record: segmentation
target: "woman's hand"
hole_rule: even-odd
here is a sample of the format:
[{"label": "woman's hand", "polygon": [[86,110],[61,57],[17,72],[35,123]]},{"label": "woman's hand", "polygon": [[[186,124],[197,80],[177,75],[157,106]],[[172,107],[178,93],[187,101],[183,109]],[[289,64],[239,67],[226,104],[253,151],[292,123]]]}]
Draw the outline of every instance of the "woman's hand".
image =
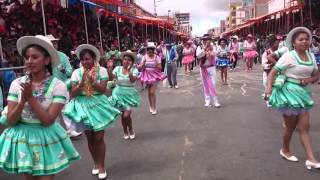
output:
[{"label": "woman's hand", "polygon": [[26,101],[33,97],[32,91],[33,91],[32,87],[31,82],[29,83],[22,83],[21,85],[22,97],[22,101]]},{"label": "woman's hand", "polygon": [[107,61],[107,68],[109,69],[113,69],[114,65],[114,62],[112,60],[108,60],[110,61]]},{"label": "woman's hand", "polygon": [[269,96],[270,97],[272,93],[272,89],[267,88],[264,94],[264,100],[267,100],[265,101],[269,100]]},{"label": "woman's hand", "polygon": [[96,78],[91,75],[91,76],[88,77],[89,81],[92,85],[96,83]]},{"label": "woman's hand", "polygon": [[300,81],[301,85],[306,86],[313,82],[313,78],[302,78],[304,79],[300,79]]},{"label": "woman's hand", "polygon": [[128,68],[126,68],[129,73],[130,73],[132,66],[130,65],[128,66],[126,67]]},{"label": "woman's hand", "polygon": [[82,78],[81,82],[77,85],[77,89],[78,88],[82,89],[84,85],[85,78]]}]

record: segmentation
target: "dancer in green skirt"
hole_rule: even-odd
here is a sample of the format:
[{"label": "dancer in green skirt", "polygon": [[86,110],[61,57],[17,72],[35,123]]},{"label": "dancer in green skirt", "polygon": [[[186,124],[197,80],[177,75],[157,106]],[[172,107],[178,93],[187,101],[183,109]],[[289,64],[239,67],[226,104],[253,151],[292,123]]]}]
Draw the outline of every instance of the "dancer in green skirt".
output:
[{"label": "dancer in green skirt", "polygon": [[54,180],[54,175],[67,168],[72,161],[80,159],[80,156],[73,146],[65,130],[59,124],[55,122],[68,99],[68,95],[66,87],[63,82],[52,76],[52,69],[59,64],[59,57],[51,42],[44,36],[38,35],[36,36],[25,36],[20,38],[17,42],[17,48],[19,53],[23,56],[28,74],[13,81],[10,88],[8,98],[8,105],[1,118],[1,123],[9,126],[0,137],[0,168],[9,173],[20,174],[24,174],[27,180]]},{"label": "dancer in green skirt", "polygon": [[299,161],[296,157],[292,155],[289,147],[290,145],[292,135],[295,129],[299,129],[301,143],[304,147],[307,157],[305,164],[308,169],[315,168],[320,168],[320,164],[314,155],[309,134],[310,118],[309,110],[313,107],[314,103],[311,97],[311,92],[307,85],[314,83],[319,79],[319,74],[317,65],[314,57],[309,50],[311,43],[311,38],[312,38],[310,30],[304,27],[298,27],[291,30],[287,37],[286,43],[290,51],[282,56],[271,71],[268,78],[268,85],[265,93],[269,100],[270,105],[280,111],[283,116],[285,124],[285,129],[283,137],[283,144],[280,153],[281,156],[289,161]]},{"label": "dancer in green skirt", "polygon": [[104,139],[104,129],[114,122],[120,114],[119,110],[112,106],[107,96],[104,95],[108,78],[107,70],[103,67],[99,66],[100,54],[99,50],[93,46],[88,44],[83,44],[76,48],[76,53],[81,63],[82,67],[74,71],[71,78],[72,84],[71,96],[74,98],[65,106],[64,114],[75,123],[77,123],[76,130],[84,130],[87,137],[90,152],[94,161],[94,166],[92,172],[93,175],[98,175],[98,179],[105,179],[107,175],[105,168],[105,153],[106,149]]},{"label": "dancer in green skirt", "polygon": [[122,124],[124,132],[123,138],[127,140],[128,139],[135,139],[135,133],[132,126],[131,111],[133,107],[138,107],[140,104],[140,96],[134,86],[137,79],[139,73],[137,69],[133,65],[136,59],[136,54],[130,51],[122,52],[121,56],[122,62],[122,66],[117,66],[113,71],[114,78],[116,79],[117,84],[116,88],[112,91],[112,100],[116,103],[115,107],[122,111]]}]

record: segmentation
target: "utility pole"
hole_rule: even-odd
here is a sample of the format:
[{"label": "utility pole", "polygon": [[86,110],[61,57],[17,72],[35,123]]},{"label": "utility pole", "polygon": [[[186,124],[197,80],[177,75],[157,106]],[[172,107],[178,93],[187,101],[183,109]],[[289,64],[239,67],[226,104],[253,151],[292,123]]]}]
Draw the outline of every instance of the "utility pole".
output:
[{"label": "utility pole", "polygon": [[156,7],[156,0],[154,0],[154,15],[157,16]]}]

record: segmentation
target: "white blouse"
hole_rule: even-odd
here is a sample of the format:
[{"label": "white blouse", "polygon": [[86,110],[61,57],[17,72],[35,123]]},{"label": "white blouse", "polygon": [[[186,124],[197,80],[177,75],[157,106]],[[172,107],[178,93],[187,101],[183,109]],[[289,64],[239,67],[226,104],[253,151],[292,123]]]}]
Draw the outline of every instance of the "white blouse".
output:
[{"label": "white blouse", "polygon": [[275,69],[279,71],[287,77],[297,79],[307,78],[311,77],[313,73],[318,71],[318,67],[316,63],[316,61],[314,57],[311,53],[307,52],[309,61],[302,61],[299,57],[297,53],[293,50],[283,55],[278,61],[275,66]]}]

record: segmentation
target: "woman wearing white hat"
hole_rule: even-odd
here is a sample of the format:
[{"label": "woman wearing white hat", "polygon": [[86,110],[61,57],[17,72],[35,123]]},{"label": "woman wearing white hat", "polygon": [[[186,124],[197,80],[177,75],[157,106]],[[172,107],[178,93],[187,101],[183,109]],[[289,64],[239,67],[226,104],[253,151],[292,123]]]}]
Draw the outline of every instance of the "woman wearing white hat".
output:
[{"label": "woman wearing white hat", "polygon": [[36,36],[25,36],[20,38],[17,42],[17,47],[18,51],[24,58],[26,67],[28,74],[15,80],[11,85],[9,92],[6,118],[2,117],[1,120],[6,119],[6,123],[9,127],[4,131],[0,137],[0,168],[9,173],[20,174],[24,174],[27,180],[41,179],[50,180],[54,179],[54,175],[67,168],[72,161],[80,159],[79,153],[75,150],[66,132],[59,124],[55,122],[68,99],[68,93],[65,84],[52,76],[52,69],[56,67],[59,63],[59,57],[51,42],[43,36],[38,35]]},{"label": "woman wearing white hat", "polygon": [[140,104],[140,96],[138,92],[134,87],[139,73],[137,69],[133,66],[137,58],[135,53],[134,53],[129,50],[128,51],[121,53],[122,66],[117,66],[113,71],[113,75],[116,80],[116,86],[112,93],[112,99],[115,103],[115,107],[117,107],[122,113],[122,123],[124,134],[123,138],[126,140],[131,139],[131,140],[135,139],[135,133],[132,124],[131,112],[133,107],[138,107]]},{"label": "woman wearing white hat", "polygon": [[247,71],[252,71],[254,58],[256,58],[258,54],[256,50],[256,42],[254,40],[253,35],[249,34],[247,35],[247,39],[244,43],[244,52],[243,56],[246,62],[247,67]]},{"label": "woman wearing white hat", "polygon": [[192,45],[193,43],[192,39],[188,40],[183,50],[183,56],[184,56],[182,60],[182,64],[186,65],[185,66],[185,73],[186,75],[190,75],[191,71],[191,68],[192,64],[194,61],[195,50]]},{"label": "woman wearing white hat", "polygon": [[84,130],[87,138],[90,152],[94,161],[94,166],[92,172],[93,175],[98,175],[98,179],[105,179],[107,175],[105,168],[105,155],[106,149],[104,139],[104,130],[108,127],[117,119],[120,114],[119,110],[113,107],[107,96],[104,95],[106,88],[108,77],[109,79],[107,70],[99,65],[100,53],[96,47],[88,44],[82,44],[76,48],[76,53],[81,62],[82,66],[74,71],[71,78],[72,87],[71,91],[71,95],[73,98],[66,106],[63,113],[75,123],[77,123],[76,129]]},{"label": "woman wearing white hat", "polygon": [[309,51],[312,36],[310,30],[304,27],[297,27],[290,31],[286,40],[286,44],[290,51],[282,56],[271,71],[268,78],[268,85],[265,93],[271,105],[282,113],[285,124],[285,129],[283,137],[283,144],[280,153],[281,156],[289,161],[298,161],[298,159],[294,156],[290,150],[290,144],[292,135],[297,127],[299,130],[301,142],[306,152],[307,158],[305,164],[308,169],[315,168],[320,168],[320,162],[315,158],[311,144],[310,135],[309,136],[310,117],[309,110],[313,107],[314,103],[311,97],[311,92],[307,85],[314,83],[319,79],[319,73],[316,61]]},{"label": "woman wearing white hat", "polygon": [[156,86],[159,81],[163,81],[166,77],[165,76],[161,71],[161,61],[160,57],[155,54],[156,47],[154,43],[152,42],[148,42],[146,55],[143,57],[142,61],[139,66],[139,69],[142,71],[140,76],[140,80],[143,84],[147,85],[148,90],[148,94],[150,109],[150,113],[154,114],[155,116],[157,112],[156,107]]}]

